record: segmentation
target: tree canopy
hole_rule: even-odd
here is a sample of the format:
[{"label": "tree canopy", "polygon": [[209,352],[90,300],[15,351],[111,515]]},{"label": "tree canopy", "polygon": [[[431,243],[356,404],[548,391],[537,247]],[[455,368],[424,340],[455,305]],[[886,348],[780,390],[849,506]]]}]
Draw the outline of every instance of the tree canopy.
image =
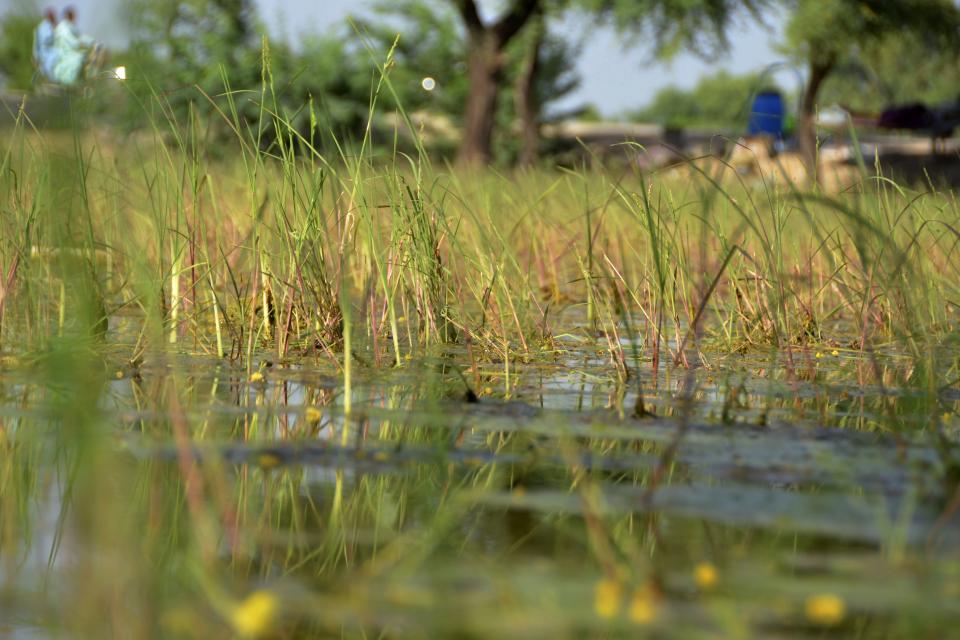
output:
[{"label": "tree canopy", "polygon": [[702,56],[709,56],[722,51],[728,47],[727,32],[733,21],[745,18],[761,20],[763,9],[772,5],[771,0],[570,0],[573,8],[617,29],[626,38],[629,46],[642,48],[660,57],[669,57],[684,49]]},{"label": "tree canopy", "polygon": [[816,64],[835,64],[845,57],[853,54],[860,48],[874,43],[892,33],[910,33],[919,39],[915,42],[934,48],[956,45],[960,23],[960,8],[951,0],[861,0],[857,2],[846,0],[788,0],[787,5],[792,10],[786,29],[787,53],[799,60]]},{"label": "tree canopy", "polygon": [[920,51],[934,54],[946,49],[956,49],[960,43],[960,8],[951,0],[863,0],[856,2],[845,0],[787,0],[791,13],[786,29],[785,51],[809,69],[799,116],[798,138],[809,169],[816,174],[816,142],[814,115],[821,87],[832,73],[858,53],[879,45],[884,39],[893,35],[910,36]]},{"label": "tree canopy", "polygon": [[924,36],[909,32],[892,32],[886,36],[865,44],[837,65],[836,69],[824,83],[820,96],[820,104],[836,103],[860,112],[875,112],[889,105],[919,102],[929,105],[935,105],[957,99],[960,94],[960,55],[955,49],[938,47],[932,49],[924,45]]}]

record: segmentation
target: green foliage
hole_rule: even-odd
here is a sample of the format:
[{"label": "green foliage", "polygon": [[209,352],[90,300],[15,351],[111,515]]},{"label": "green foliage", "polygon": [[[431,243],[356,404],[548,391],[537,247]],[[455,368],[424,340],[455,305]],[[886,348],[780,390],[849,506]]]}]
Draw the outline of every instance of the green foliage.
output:
[{"label": "green foliage", "polygon": [[[374,6],[374,17],[356,23],[371,48],[375,60],[383,60],[392,47],[395,63],[390,76],[398,98],[387,97],[383,103],[390,108],[402,107],[406,112],[425,111],[459,123],[466,106],[469,85],[467,74],[468,43],[459,18],[449,3],[432,0],[402,0],[395,2],[381,2]],[[534,92],[543,117],[549,117],[551,106],[571,93],[579,86],[580,80],[575,71],[576,46],[548,31],[541,45],[539,63]],[[535,33],[526,29],[509,44],[497,114],[496,156],[503,161],[510,161],[517,152],[517,137],[514,131],[517,114],[515,104],[515,83]],[[420,81],[429,76],[437,80],[436,90],[424,91]]]},{"label": "green foliage", "polygon": [[[373,17],[355,22],[371,49],[370,54],[381,62],[394,45],[395,64],[391,72],[391,78],[398,100],[388,99],[388,104],[395,108],[400,103],[407,111],[428,110],[459,116],[466,102],[468,83],[465,71],[467,51],[466,43],[457,17],[448,4],[421,0],[400,0],[396,2],[380,2],[373,6]],[[432,92],[424,91],[420,83],[424,77],[433,77],[437,84]]]},{"label": "green foliage", "polygon": [[137,93],[146,96],[153,92],[162,93],[175,114],[183,114],[188,104],[198,104],[202,113],[208,112],[208,105],[203,104],[195,87],[213,96],[224,91],[223,72],[228,69],[232,89],[249,90],[259,85],[259,44],[253,36],[251,24],[237,25],[253,19],[252,10],[232,16],[219,0],[137,0],[131,11],[133,34],[130,50],[131,65],[134,69],[129,84]]},{"label": "green foliage", "polygon": [[306,38],[297,54],[285,46],[274,50],[274,74],[278,102],[286,117],[301,131],[307,128],[309,119],[308,103],[313,103],[321,136],[334,135],[341,138],[361,135],[368,116],[371,87],[375,80],[374,64],[346,38],[336,34],[318,34]]},{"label": "green foliage", "polygon": [[13,89],[29,89],[32,83],[33,71],[32,53],[34,29],[41,19],[40,14],[25,9],[21,9],[7,14],[0,18],[0,74],[4,77],[6,86]]},{"label": "green foliage", "polygon": [[[380,93],[379,111],[422,112],[457,124],[467,101],[466,40],[457,16],[447,3],[427,0],[405,0],[375,6],[372,18],[357,19],[348,33],[333,32],[306,38],[297,51],[283,42],[269,41],[269,54],[274,88],[267,108],[274,109],[304,135],[311,126],[311,103],[321,143],[361,138],[368,118],[371,90],[378,76],[377,68],[391,55],[389,74],[391,90]],[[223,120],[197,87],[225,111],[225,80],[242,119],[252,126],[260,118],[261,66],[261,42],[256,34],[265,32],[248,3],[222,0],[161,1],[140,3],[137,8],[135,37],[130,49],[132,86],[150,104],[149,94],[160,93],[175,117],[182,118],[191,107],[211,124]],[[544,108],[570,93],[579,83],[573,71],[574,49],[563,39],[548,37],[543,44],[536,92]],[[505,125],[504,147],[511,148],[514,137],[509,131],[515,116],[512,84],[523,61],[527,36],[517,38],[509,50],[500,118]],[[426,92],[420,82],[427,76],[436,79],[436,90]],[[228,126],[208,128],[212,135],[230,133]]]},{"label": "green foliage", "polygon": [[923,45],[922,35],[894,32],[883,38],[862,47],[850,57],[846,63],[838,67],[834,73],[825,83],[821,93],[821,104],[840,104],[857,111],[875,112],[888,105],[918,101],[933,105],[956,99],[960,93],[960,61],[956,52],[948,48],[929,49]]},{"label": "green foliage", "polygon": [[597,105],[593,103],[588,103],[579,109],[576,118],[582,122],[602,122],[605,118],[604,114],[602,113]]},{"label": "green foliage", "polygon": [[629,115],[632,120],[657,123],[672,127],[699,127],[730,131],[741,131],[745,126],[748,116],[752,97],[761,89],[768,89],[759,74],[735,75],[722,71],[716,74],[702,77],[693,89],[683,89],[671,86],[659,91],[649,105]]},{"label": "green foliage", "polygon": [[923,44],[927,51],[944,46],[957,47],[958,27],[960,23],[960,10],[952,0],[867,0],[856,2],[845,0],[795,0],[789,3],[793,11],[786,28],[787,52],[801,60],[818,65],[830,65],[841,62],[861,47],[871,45],[889,34],[912,32],[917,37],[916,44]]},{"label": "green foliage", "polygon": [[822,86],[837,68],[847,67],[859,51],[872,46],[891,34],[913,34],[925,53],[938,52],[942,47],[956,49],[960,43],[960,10],[952,0],[864,0],[857,2],[842,0],[793,0],[787,4],[794,10],[786,28],[786,52],[806,66],[809,72],[801,103],[798,121],[798,142],[808,171],[817,174],[816,132],[813,116]]},{"label": "green foliage", "polygon": [[685,48],[703,56],[723,49],[728,46],[726,31],[732,20],[745,13],[758,18],[761,10],[772,3],[768,0],[574,0],[572,7],[599,16],[601,20],[616,27],[621,33],[632,38],[630,44],[652,44],[654,53],[668,58]]},{"label": "green foliage", "polygon": [[[131,84],[143,97],[155,92],[163,95],[173,117],[183,117],[191,108],[208,122],[210,135],[232,135],[226,121],[218,111],[229,112],[228,101],[234,104],[242,122],[260,131],[261,140],[266,144],[275,137],[269,125],[260,121],[264,108],[286,120],[307,137],[312,124],[319,133],[319,145],[335,137],[361,136],[367,115],[373,67],[350,40],[335,34],[316,35],[305,39],[299,52],[282,42],[265,39],[266,31],[248,0],[166,0],[162,2],[144,1],[137,6],[135,37],[130,50],[131,64],[136,67]],[[273,82],[267,105],[259,104],[264,83],[263,66],[266,55]]]},{"label": "green foliage", "polygon": [[[375,7],[375,19],[358,22],[362,33],[370,38],[375,54],[381,59],[396,41],[395,57],[396,65],[390,76],[405,110],[429,109],[458,119],[465,108],[468,90],[466,67],[468,52],[466,38],[459,19],[449,3],[432,0],[401,0],[394,2],[380,2]],[[574,70],[574,59],[578,49],[564,39],[548,33],[542,47],[536,91],[541,104],[547,109],[550,104],[567,96],[580,85]],[[502,104],[513,115],[513,82],[517,76],[532,35],[532,31],[526,30],[512,41],[507,50],[508,61],[505,66]],[[432,92],[424,92],[419,82],[428,75],[437,81],[437,89]]]}]

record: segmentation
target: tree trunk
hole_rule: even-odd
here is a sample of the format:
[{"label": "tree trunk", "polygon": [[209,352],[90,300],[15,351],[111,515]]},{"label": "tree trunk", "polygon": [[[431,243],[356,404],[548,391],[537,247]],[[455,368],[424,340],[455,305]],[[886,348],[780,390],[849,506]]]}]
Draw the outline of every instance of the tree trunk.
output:
[{"label": "tree trunk", "polygon": [[538,160],[540,139],[539,134],[540,98],[536,91],[536,80],[540,65],[540,54],[545,35],[545,26],[543,16],[539,14],[533,27],[534,31],[521,73],[518,79],[516,90],[516,107],[521,127],[521,148],[518,162],[522,166],[531,166]]},{"label": "tree trunk", "polygon": [[466,165],[475,165],[488,163],[491,157],[493,131],[506,47],[539,8],[540,0],[512,0],[504,14],[494,24],[487,26],[482,20],[475,0],[452,0],[452,4],[460,13],[469,38],[468,73],[469,87],[463,125],[463,136],[458,155],[458,163]]},{"label": "tree trunk", "polygon": [[463,126],[463,136],[458,155],[459,163],[465,165],[479,165],[489,163],[492,153],[492,138],[503,63],[503,53],[490,33],[485,35],[472,45],[468,61],[468,72],[469,88]]},{"label": "tree trunk", "polygon": [[809,176],[819,184],[820,178],[817,163],[818,152],[817,145],[816,118],[816,102],[819,91],[824,81],[834,66],[833,60],[820,63],[811,62],[809,66],[810,74],[802,99],[800,110],[797,135],[800,152]]}]

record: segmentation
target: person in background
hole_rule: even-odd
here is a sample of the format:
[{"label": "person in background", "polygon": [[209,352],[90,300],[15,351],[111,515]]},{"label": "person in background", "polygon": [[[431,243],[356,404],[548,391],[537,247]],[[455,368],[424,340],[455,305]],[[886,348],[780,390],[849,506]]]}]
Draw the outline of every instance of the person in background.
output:
[{"label": "person in background", "polygon": [[37,26],[34,32],[33,53],[33,62],[40,75],[46,80],[52,80],[56,60],[55,37],[55,29],[57,24],[56,13],[50,8],[46,8],[43,19]]},{"label": "person in background", "polygon": [[76,24],[76,10],[72,7],[67,7],[64,11],[61,21],[57,24],[54,33],[54,47],[56,54],[53,70],[53,80],[60,84],[68,86],[76,84],[81,78],[85,64],[91,51],[94,47],[94,41],[90,38],[81,34]]}]

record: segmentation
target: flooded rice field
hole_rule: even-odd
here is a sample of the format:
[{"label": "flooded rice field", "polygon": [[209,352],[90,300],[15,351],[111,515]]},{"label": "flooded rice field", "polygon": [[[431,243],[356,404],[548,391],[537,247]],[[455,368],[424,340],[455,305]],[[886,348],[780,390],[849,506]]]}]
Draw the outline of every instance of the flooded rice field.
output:
[{"label": "flooded rice field", "polygon": [[[0,566],[0,631],[15,638],[86,637],[96,630],[137,627],[161,637],[637,637],[947,637],[960,619],[960,465],[957,383],[928,390],[875,382],[909,380],[911,361],[892,349],[869,354],[841,347],[698,355],[699,367],[672,367],[667,349],[656,375],[648,358],[631,363],[642,375],[620,376],[603,345],[583,326],[531,356],[481,359],[457,344],[408,359],[399,367],[373,367],[364,348],[356,350],[350,402],[346,403],[341,364],[320,354],[275,362],[265,353],[251,371],[219,359],[167,349],[127,359],[131,344],[86,349],[60,343],[33,357],[5,354],[0,393],[4,557]],[[97,610],[119,605],[123,621],[100,620]]]},{"label": "flooded rice field", "polygon": [[[518,173],[439,171],[426,156],[387,156],[366,146],[339,159],[267,142],[238,120],[232,143],[209,142],[192,122],[152,136],[48,135],[22,128],[10,134],[0,182],[0,637],[37,638],[878,638],[960,638],[960,210],[954,192],[916,191],[861,172],[862,183],[839,194],[745,184],[737,173],[689,162],[689,179],[632,169],[623,174],[591,169]],[[302,136],[289,122],[274,119],[274,130]],[[211,99],[230,114],[232,94]]]}]

